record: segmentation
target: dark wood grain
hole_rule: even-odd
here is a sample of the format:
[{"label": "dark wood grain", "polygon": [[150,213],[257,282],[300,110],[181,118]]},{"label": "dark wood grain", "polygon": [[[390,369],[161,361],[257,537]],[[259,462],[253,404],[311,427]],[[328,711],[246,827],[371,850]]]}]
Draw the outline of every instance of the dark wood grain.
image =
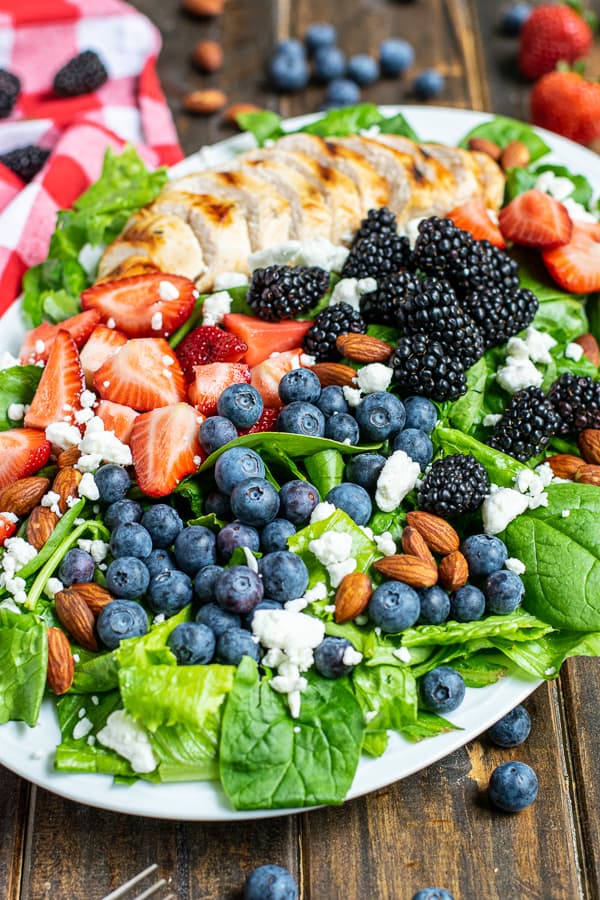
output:
[{"label": "dark wood grain", "polygon": [[22,872],[22,867],[28,820],[28,809],[31,789],[27,783],[0,766],[0,897],[10,900],[19,896]]}]

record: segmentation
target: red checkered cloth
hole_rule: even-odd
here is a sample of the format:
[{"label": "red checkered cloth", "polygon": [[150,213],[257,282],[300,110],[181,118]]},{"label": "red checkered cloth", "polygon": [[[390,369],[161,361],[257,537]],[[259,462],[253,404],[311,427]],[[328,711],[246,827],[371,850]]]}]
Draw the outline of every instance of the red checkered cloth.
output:
[{"label": "red checkered cloth", "polygon": [[[21,92],[11,117],[0,121],[0,154],[28,144],[37,144],[52,151],[47,163],[28,186],[0,162],[0,315],[12,304],[20,292],[23,272],[46,257],[50,238],[55,226],[57,209],[69,207],[84,189],[99,176],[106,148],[118,149],[128,142],[133,143],[149,166],[174,163],[183,158],[176,131],[156,75],[156,60],[161,44],[160,34],[150,21],[121,0],[0,0],[0,67],[15,73],[21,81]],[[51,92],[54,75],[70,58],[87,49],[97,51],[110,75],[106,83],[96,92],[72,98],[57,99]]]}]

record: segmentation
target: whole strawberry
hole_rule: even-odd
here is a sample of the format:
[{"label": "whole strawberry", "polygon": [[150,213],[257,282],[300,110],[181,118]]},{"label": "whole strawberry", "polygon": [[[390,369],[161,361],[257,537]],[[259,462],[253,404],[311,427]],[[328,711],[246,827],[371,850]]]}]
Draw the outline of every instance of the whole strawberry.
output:
[{"label": "whole strawberry", "polygon": [[584,18],[568,6],[544,4],[534,9],[523,27],[520,38],[519,59],[519,68],[527,78],[534,79],[554,70],[558,62],[563,61],[571,63],[586,56],[589,52],[593,39],[592,30]]},{"label": "whole strawberry", "polygon": [[582,144],[587,145],[600,136],[600,84],[588,81],[576,72],[556,71],[545,75],[534,85],[531,94],[531,117],[534,124],[546,128]]}]

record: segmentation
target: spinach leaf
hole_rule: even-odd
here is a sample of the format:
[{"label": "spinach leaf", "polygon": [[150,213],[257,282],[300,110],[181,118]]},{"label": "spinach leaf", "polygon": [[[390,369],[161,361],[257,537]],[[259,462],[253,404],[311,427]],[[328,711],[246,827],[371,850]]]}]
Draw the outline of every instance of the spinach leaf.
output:
[{"label": "spinach leaf", "polygon": [[368,725],[363,738],[363,743],[361,748],[361,752],[371,757],[376,758],[381,757],[386,750],[388,745],[388,731],[379,729],[373,729]]},{"label": "spinach leaf", "polygon": [[331,110],[316,121],[301,128],[300,131],[325,137],[350,135],[357,134],[361,131],[375,125],[379,125],[385,118],[376,106],[372,104],[360,104]]},{"label": "spinach leaf", "polygon": [[371,667],[360,665],[353,670],[352,681],[357,698],[364,712],[377,713],[368,724],[376,729],[390,729],[401,731],[404,727],[414,724],[417,719],[418,694],[416,680],[409,667],[403,667],[382,665]]},{"label": "spinach leaf", "polygon": [[406,509],[400,508],[389,513],[379,511],[374,514],[369,522],[369,527],[373,530],[374,534],[380,535],[386,532],[390,532],[394,540],[399,541],[406,523],[406,517],[407,513]]},{"label": "spinach leaf", "polygon": [[212,468],[219,457],[224,451],[232,446],[245,446],[256,450],[262,456],[264,452],[268,457],[278,453],[284,453],[290,460],[301,459],[323,450],[333,450],[345,455],[355,454],[379,448],[380,444],[358,446],[348,445],[325,438],[309,437],[296,434],[281,432],[263,432],[244,435],[238,438],[211,454],[201,466],[200,471],[203,472]]},{"label": "spinach leaf", "polygon": [[457,453],[473,455],[486,469],[491,481],[501,486],[508,487],[512,486],[517,475],[527,467],[520,463],[512,457],[495,450],[472,437],[457,430],[437,425],[431,437],[435,446],[448,455]]},{"label": "spinach leaf", "polygon": [[281,124],[281,118],[277,113],[267,110],[254,112],[242,113],[236,116],[236,122],[242,130],[250,132],[254,136],[259,147],[264,146],[266,140],[275,140],[284,134]]},{"label": "spinach leaf", "polygon": [[46,682],[47,660],[47,646],[46,627],[32,614],[15,613],[5,609],[0,609],[0,724],[13,720],[25,721],[29,726],[34,726],[38,718]]},{"label": "spinach leaf", "polygon": [[402,333],[400,329],[393,326],[372,323],[367,326],[367,334],[370,336],[375,337],[388,343],[394,346],[396,345],[402,335]]},{"label": "spinach leaf", "polygon": [[76,694],[99,694],[112,690],[118,686],[118,665],[114,652],[100,653],[88,653],[81,648],[78,652],[81,661],[76,665],[73,683],[70,690]]},{"label": "spinach leaf", "polygon": [[470,138],[484,138],[493,142],[502,148],[512,141],[520,141],[528,147],[532,163],[533,162],[549,153],[550,149],[547,145],[531,127],[514,119],[502,116],[498,116],[480,125],[471,130],[461,141],[460,146],[467,149]]},{"label": "spinach leaf", "polygon": [[484,401],[487,382],[492,373],[485,355],[467,371],[467,392],[461,397],[449,405],[444,416],[452,427],[466,433],[470,432],[473,425],[480,423],[484,416]]},{"label": "spinach leaf", "polygon": [[118,691],[112,691],[96,698],[96,703],[91,698],[70,694],[59,699],[57,709],[62,739],[56,750],[55,767],[58,771],[97,773],[135,777],[135,773],[127,760],[114,751],[96,741],[88,743],[87,735],[77,738],[73,737],[73,730],[80,721],[81,710],[92,726],[89,734],[94,736],[105,726],[108,716],[117,709],[122,709],[123,705]]},{"label": "spinach leaf", "polygon": [[303,693],[299,718],[290,717],[285,697],[272,689],[267,679],[260,680],[257,665],[248,657],[244,657],[237,671],[232,690],[228,697],[223,718],[220,748],[220,778],[227,796],[236,809],[279,808],[341,803],[350,787],[358,764],[364,732],[363,713],[345,678],[329,681],[309,675],[309,685]]},{"label": "spinach leaf", "polygon": [[321,498],[324,499],[332,488],[338,485],[343,481],[344,465],[344,460],[340,452],[336,450],[323,450],[305,458],[305,465],[310,482],[316,487]]},{"label": "spinach leaf", "polygon": [[507,201],[514,199],[517,195],[533,188],[541,174],[548,171],[552,172],[558,177],[568,178],[574,185],[574,189],[570,197],[588,209],[594,192],[586,176],[572,174],[566,167],[554,164],[545,163],[534,167],[509,169],[506,179],[506,190],[505,197]]},{"label": "spinach leaf", "polygon": [[416,723],[411,725],[406,726],[402,729],[402,733],[405,738],[413,743],[418,742],[424,739],[453,731],[461,730],[460,728],[449,721],[433,713],[419,710]]},{"label": "spinach leaf", "polygon": [[453,662],[453,667],[460,673],[468,687],[480,688],[495,683],[507,674],[510,667],[503,655],[493,650],[484,650]]},{"label": "spinach leaf", "polygon": [[378,124],[381,133],[388,134],[392,134],[404,136],[416,142],[419,142],[419,137],[402,114],[398,114],[388,118],[383,118]]},{"label": "spinach leaf", "polygon": [[29,404],[32,399],[42,374],[42,369],[37,366],[15,366],[0,371],[0,431],[8,430],[15,427],[18,422],[8,417],[8,410],[11,404]]}]

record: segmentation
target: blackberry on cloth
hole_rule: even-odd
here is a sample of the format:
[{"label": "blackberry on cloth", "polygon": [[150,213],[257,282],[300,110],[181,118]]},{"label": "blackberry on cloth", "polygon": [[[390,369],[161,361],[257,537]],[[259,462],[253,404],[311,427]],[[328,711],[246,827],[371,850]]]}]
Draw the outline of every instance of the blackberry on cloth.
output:
[{"label": "blackberry on cloth", "polygon": [[464,309],[481,331],[486,349],[500,345],[532,323],[540,303],[529,289],[519,289],[508,292],[497,286],[491,286],[467,294],[462,301]]},{"label": "blackberry on cloth", "polygon": [[408,238],[389,231],[382,231],[377,233],[371,233],[355,241],[345,262],[341,274],[342,278],[355,278],[359,279],[367,277],[379,278],[388,277],[411,265],[412,253]]},{"label": "blackberry on cloth", "polygon": [[21,87],[20,79],[12,73],[4,69],[0,69],[0,118],[5,118],[10,115],[16,103]]},{"label": "blackberry on cloth", "polygon": [[313,324],[304,337],[303,346],[306,353],[315,357],[318,362],[339,360],[341,356],[336,347],[336,340],[338,336],[350,333],[366,333],[367,327],[366,323],[360,314],[348,303],[341,302],[328,307],[316,316]]},{"label": "blackberry on cloth", "polygon": [[407,271],[403,271],[380,280],[375,291],[362,294],[359,301],[361,314],[368,323],[384,324],[402,328],[404,322],[404,310],[406,302],[419,291],[421,282],[417,275]]},{"label": "blackberry on cloth", "polygon": [[559,416],[558,435],[565,436],[571,434],[576,434],[585,429],[600,429],[600,381],[594,381],[588,376],[577,376],[568,372],[563,374],[554,382],[549,391],[548,398]]},{"label": "blackberry on cloth", "polygon": [[418,333],[401,338],[396,349],[390,358],[389,364],[393,371],[394,381],[404,393],[424,396],[437,401],[453,400],[465,393],[467,388],[465,372],[463,366],[453,353],[449,353],[443,344],[423,333]]},{"label": "blackberry on cloth", "polygon": [[453,517],[478,510],[490,489],[490,482],[485,468],[473,456],[464,454],[454,454],[434,462],[424,478],[418,492],[418,500],[419,508],[444,518]]},{"label": "blackberry on cloth", "polygon": [[257,269],[253,272],[246,300],[259,318],[268,321],[278,321],[292,318],[308,310],[317,304],[329,288],[329,272],[319,267],[296,267],[275,265]]},{"label": "blackberry on cloth", "polygon": [[27,145],[8,152],[4,154],[0,155],[0,162],[10,169],[24,181],[27,183],[39,172],[46,162],[51,152],[36,145]]},{"label": "blackberry on cloth", "polygon": [[53,81],[53,90],[59,97],[72,97],[93,92],[100,88],[108,79],[108,73],[98,54],[91,50],[86,50],[69,60],[56,74]]},{"label": "blackberry on cloth", "polygon": [[489,441],[489,445],[524,462],[537,455],[545,446],[558,429],[560,418],[549,399],[541,389],[534,387],[529,387],[515,393],[501,420],[496,425]]}]

